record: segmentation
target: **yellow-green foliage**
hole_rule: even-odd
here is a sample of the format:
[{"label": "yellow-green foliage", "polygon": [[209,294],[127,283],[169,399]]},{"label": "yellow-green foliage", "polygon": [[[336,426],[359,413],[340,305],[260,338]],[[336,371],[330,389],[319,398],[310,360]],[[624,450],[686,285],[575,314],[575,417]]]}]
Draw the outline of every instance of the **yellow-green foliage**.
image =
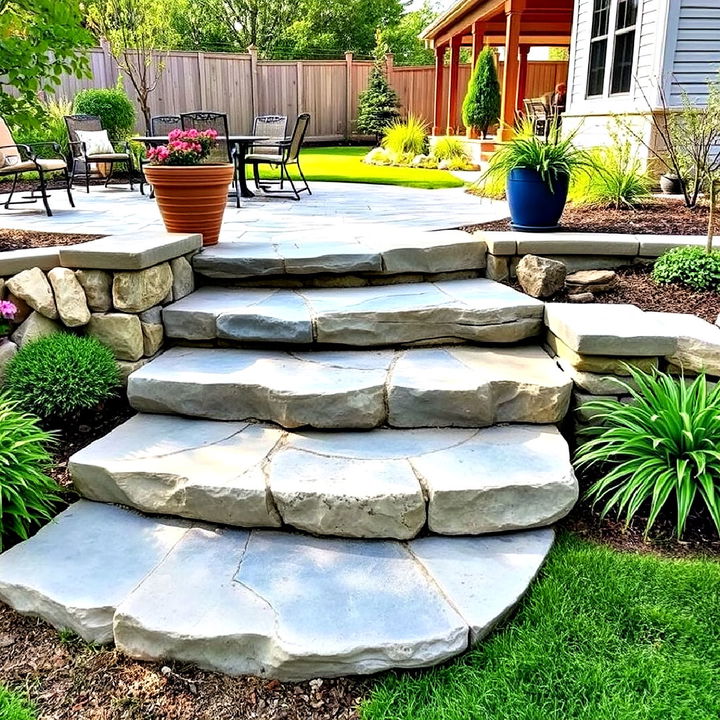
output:
[{"label": "yellow-green foliage", "polygon": [[446,136],[437,140],[432,149],[432,155],[439,160],[446,160],[461,159],[465,161],[469,161],[469,157],[462,142],[458,138]]},{"label": "yellow-green foliage", "polygon": [[405,122],[395,121],[387,127],[381,144],[384,148],[397,156],[409,155],[411,157],[424,153],[427,145],[427,126],[422,120],[413,114],[409,114]]}]

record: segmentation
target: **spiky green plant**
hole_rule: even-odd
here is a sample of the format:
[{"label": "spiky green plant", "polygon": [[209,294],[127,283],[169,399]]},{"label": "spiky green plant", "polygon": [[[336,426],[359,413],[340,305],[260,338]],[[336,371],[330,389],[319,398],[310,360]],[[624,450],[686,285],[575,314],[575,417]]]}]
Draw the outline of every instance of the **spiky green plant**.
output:
[{"label": "spiky green plant", "polygon": [[427,145],[427,125],[418,117],[410,113],[405,121],[395,121],[386,128],[382,142],[382,146],[391,152],[398,158],[406,155],[413,156],[424,153]]},{"label": "spiky green plant", "polygon": [[494,51],[489,47],[482,50],[478,56],[463,103],[462,109],[463,121],[466,127],[473,127],[485,137],[490,127],[499,121],[501,106],[501,99],[500,88],[495,65]]},{"label": "spiky green plant", "polygon": [[36,418],[19,410],[18,404],[0,396],[0,552],[9,541],[26,539],[33,526],[52,517],[54,505],[59,499],[57,493],[58,487],[52,478],[46,474],[53,462],[47,447],[53,442],[53,434],[41,429]]},{"label": "spiky green plant", "polygon": [[432,148],[432,155],[439,160],[454,160],[459,159],[467,162],[469,158],[468,154],[461,140],[455,137],[445,136],[438,139]]},{"label": "spiky green plant", "polygon": [[575,461],[578,468],[600,467],[604,474],[588,489],[588,496],[603,504],[602,517],[613,510],[628,523],[645,505],[649,511],[645,531],[647,535],[670,498],[674,496],[677,515],[675,528],[678,538],[683,535],[693,503],[699,495],[720,535],[720,384],[709,390],[705,376],[700,375],[691,383],[656,370],[649,374],[628,366],[634,383],[620,382],[631,397],[630,405],[615,400],[597,399],[584,405],[583,409],[593,413],[600,422],[584,431],[588,438],[577,448]]}]

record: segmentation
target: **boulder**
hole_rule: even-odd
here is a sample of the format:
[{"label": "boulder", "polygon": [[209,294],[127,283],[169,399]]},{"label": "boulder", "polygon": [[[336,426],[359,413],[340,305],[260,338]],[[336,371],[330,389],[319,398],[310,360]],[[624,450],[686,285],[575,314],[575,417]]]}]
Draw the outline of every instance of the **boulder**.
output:
[{"label": "boulder", "polygon": [[83,288],[85,292],[89,309],[94,312],[108,312],[112,307],[112,277],[110,273],[102,270],[85,269],[76,271],[76,276],[80,284]]},{"label": "boulder", "polygon": [[591,303],[595,302],[595,297],[593,293],[586,291],[581,292],[573,293],[568,295],[568,302],[577,303]]},{"label": "boulder", "polygon": [[164,329],[162,324],[154,324],[141,322],[143,338],[143,354],[146,356],[154,355],[162,347],[164,336]]},{"label": "boulder", "polygon": [[112,288],[113,304],[116,309],[131,312],[142,312],[163,301],[172,290],[173,276],[169,263],[166,262],[143,270],[122,272],[115,273]]},{"label": "boulder", "polygon": [[0,300],[4,300],[5,288],[5,280],[1,278],[0,279]]},{"label": "boulder", "polygon": [[0,340],[0,387],[4,380],[5,370],[8,364],[17,351],[17,346],[14,342],[7,340]]},{"label": "boulder", "polygon": [[162,305],[156,305],[145,311],[139,313],[140,320],[144,323],[155,324],[162,324]]},{"label": "boulder", "polygon": [[582,270],[567,275],[566,279],[566,283],[571,293],[594,292],[592,293],[605,292],[613,288],[617,282],[617,274],[612,270]]},{"label": "boulder", "polygon": [[195,288],[194,275],[193,270],[191,265],[185,257],[181,257],[171,260],[170,265],[172,272],[172,286],[173,300],[177,301],[193,292]]},{"label": "boulder", "polygon": [[15,331],[11,337],[12,341],[21,347],[33,341],[57,332],[62,331],[62,326],[58,323],[45,317],[35,310],[28,317]]},{"label": "boulder", "polygon": [[96,338],[101,342],[111,348],[116,358],[120,360],[133,361],[139,360],[143,355],[144,343],[142,328],[139,318],[135,315],[120,313],[109,313],[107,314],[92,314],[88,329],[88,333]]},{"label": "boulder", "polygon": [[14,304],[16,308],[15,318],[13,322],[16,324],[20,324],[29,317],[33,310],[25,301],[9,292],[6,299]]},{"label": "boulder", "polygon": [[7,286],[12,294],[26,301],[30,307],[49,319],[56,319],[58,314],[50,284],[44,273],[37,266],[23,271],[14,276],[7,281]]},{"label": "boulder", "polygon": [[517,265],[517,278],[524,291],[534,297],[541,298],[550,297],[563,288],[567,272],[565,265],[559,261],[532,255],[525,255]]},{"label": "boulder", "polygon": [[58,312],[63,323],[69,327],[76,327],[85,325],[91,320],[85,293],[74,272],[68,268],[56,267],[49,271],[48,277],[55,295],[55,300]]}]

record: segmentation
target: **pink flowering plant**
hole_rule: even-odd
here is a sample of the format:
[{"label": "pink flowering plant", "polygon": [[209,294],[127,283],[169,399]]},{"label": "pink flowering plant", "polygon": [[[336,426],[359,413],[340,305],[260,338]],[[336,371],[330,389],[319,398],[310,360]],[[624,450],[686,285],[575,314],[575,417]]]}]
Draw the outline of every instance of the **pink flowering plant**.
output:
[{"label": "pink flowering plant", "polygon": [[1,339],[9,334],[11,326],[11,321],[13,321],[17,312],[17,307],[10,301],[6,301],[0,300],[0,339]]},{"label": "pink flowering plant", "polygon": [[194,129],[185,130],[175,129],[168,134],[168,144],[147,149],[147,157],[154,165],[168,165],[183,166],[200,164],[204,159],[208,157],[212,149],[216,145],[218,135],[216,131],[212,129],[201,131]]}]

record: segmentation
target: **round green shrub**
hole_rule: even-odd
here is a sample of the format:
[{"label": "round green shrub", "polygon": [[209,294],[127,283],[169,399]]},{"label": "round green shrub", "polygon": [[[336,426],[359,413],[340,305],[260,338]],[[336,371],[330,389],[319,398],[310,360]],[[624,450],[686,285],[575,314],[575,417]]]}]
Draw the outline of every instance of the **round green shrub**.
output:
[{"label": "round green shrub", "polygon": [[37,415],[46,420],[56,420],[70,418],[83,411],[94,409],[114,395],[120,384],[119,371],[112,352],[94,338],[77,336],[66,333],[55,333],[27,344],[12,358],[6,369],[5,383],[8,396],[19,403],[24,410]]},{"label": "round green shrub", "polygon": [[110,138],[117,140],[122,139],[130,135],[134,129],[136,116],[134,107],[122,87],[107,89],[88,89],[80,91],[75,97],[73,104],[73,111],[77,114],[95,115],[100,117],[103,128],[107,130]]},{"label": "round green shrub", "polygon": [[10,541],[26,539],[30,530],[39,523],[52,517],[54,505],[59,499],[57,492],[59,488],[53,479],[46,474],[53,462],[48,447],[53,439],[52,435],[39,427],[37,418],[20,411],[17,404],[4,397],[0,397],[0,553]]},{"label": "round green shrub", "polygon": [[709,253],[703,248],[698,246],[687,246],[674,248],[662,255],[655,263],[652,273],[653,279],[659,284],[674,283],[679,283],[697,290],[720,290],[720,251],[714,250]]}]

